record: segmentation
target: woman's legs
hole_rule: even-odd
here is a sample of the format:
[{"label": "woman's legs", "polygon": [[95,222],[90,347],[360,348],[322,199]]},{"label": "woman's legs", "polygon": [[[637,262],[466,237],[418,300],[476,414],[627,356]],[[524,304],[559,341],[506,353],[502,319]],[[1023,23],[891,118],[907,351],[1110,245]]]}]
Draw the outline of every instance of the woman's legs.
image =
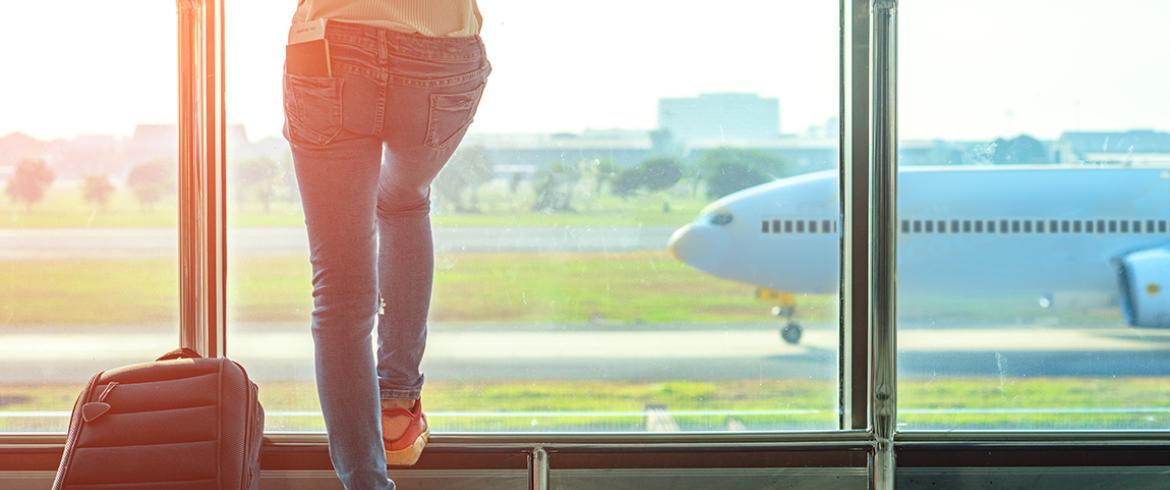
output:
[{"label": "woman's legs", "polygon": [[427,333],[427,317],[431,297],[434,263],[432,234],[429,217],[429,184],[450,153],[429,155],[431,161],[406,162],[399,160],[400,154],[387,147],[378,191],[377,220],[379,236],[378,269],[382,310],[378,318],[378,368],[380,397],[392,406],[411,405],[407,402],[419,398],[424,379],[419,367],[425,348]]},{"label": "woman's legs", "polygon": [[[427,335],[427,316],[431,298],[434,258],[430,218],[430,185],[452,155],[468,129],[485,85],[488,71],[481,44],[476,38],[462,41],[462,54],[467,53],[466,61],[445,66],[457,82],[427,85],[434,82],[388,86],[385,101],[386,113],[383,135],[385,142],[377,199],[377,219],[379,235],[378,273],[383,309],[378,318],[379,343],[377,365],[381,398],[388,402],[384,405],[409,407],[411,401],[419,398],[424,379],[419,367],[424,352]],[[418,75],[439,76],[432,66]],[[443,43],[428,47],[442,51]]]},{"label": "woman's legs", "polygon": [[314,307],[312,319],[318,393],[328,434],[331,460],[340,479],[348,489],[394,489],[393,483],[388,479],[381,435],[381,422],[371,336],[377,311],[376,242],[374,223],[375,198],[382,142],[378,138],[366,137],[331,142],[327,148],[304,144],[293,144],[293,157],[307,225],[311,255]]}]

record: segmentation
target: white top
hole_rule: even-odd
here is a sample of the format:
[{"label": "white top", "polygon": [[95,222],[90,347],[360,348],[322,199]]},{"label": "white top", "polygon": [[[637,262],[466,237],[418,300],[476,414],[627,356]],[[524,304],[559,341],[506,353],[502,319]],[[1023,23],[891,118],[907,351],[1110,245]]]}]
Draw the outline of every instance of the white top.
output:
[{"label": "white top", "polygon": [[293,19],[294,23],[316,20],[321,18],[373,26],[434,37],[467,37],[479,35],[482,19],[475,0],[298,0],[298,7]]}]

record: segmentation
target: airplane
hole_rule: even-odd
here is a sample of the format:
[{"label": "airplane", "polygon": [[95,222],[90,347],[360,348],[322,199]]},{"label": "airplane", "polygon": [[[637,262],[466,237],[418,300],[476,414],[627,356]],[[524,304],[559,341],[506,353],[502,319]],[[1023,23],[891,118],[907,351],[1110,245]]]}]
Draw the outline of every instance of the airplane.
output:
[{"label": "airplane", "polygon": [[[1075,299],[1119,305],[1128,326],[1170,329],[1170,167],[1103,167],[1048,165],[995,166],[905,167],[898,172],[897,278],[899,296],[942,293],[971,298],[987,295],[1018,295],[1036,299],[1042,309]],[[838,171],[828,170],[785,178],[730,194],[706,206],[695,221],[673,232],[667,248],[676,259],[708,274],[756,286],[758,297],[776,304],[773,313],[788,320],[779,334],[789,344],[798,344],[803,330],[796,318],[795,297],[799,294],[832,294],[838,292],[840,240]]]}]

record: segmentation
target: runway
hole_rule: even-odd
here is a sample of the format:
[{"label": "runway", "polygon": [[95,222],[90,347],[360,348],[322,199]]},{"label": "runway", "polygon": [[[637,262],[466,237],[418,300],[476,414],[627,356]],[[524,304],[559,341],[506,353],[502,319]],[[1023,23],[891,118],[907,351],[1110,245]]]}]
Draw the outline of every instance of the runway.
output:
[{"label": "runway", "polygon": [[[433,325],[423,367],[429,379],[486,380],[599,380],[622,381],[754,379],[835,379],[837,375],[837,334],[833,325],[811,325],[799,346],[782,343],[773,324],[742,324],[723,327],[707,325],[661,325],[630,327],[600,327],[588,325]],[[1125,328],[1070,328],[1027,326],[983,326],[945,329],[905,328],[899,334],[899,375],[904,378],[958,377],[1129,376],[1170,376],[1170,331]],[[80,383],[98,369],[151,360],[177,343],[174,328],[154,331],[110,331],[38,332],[30,328],[10,329],[0,336],[0,384]],[[311,380],[313,376],[313,345],[307,325],[242,325],[229,331],[229,356],[244,364],[253,378],[263,381]]]},{"label": "runway", "polygon": [[[617,252],[651,250],[664,250],[675,227],[598,226],[572,226],[568,227],[437,227],[433,230],[436,252]],[[0,260],[54,259],[67,258],[118,258],[177,257],[177,231],[169,228],[47,228],[43,229],[0,229]],[[230,255],[256,256],[307,255],[307,232],[303,227],[230,228],[228,246]]]}]

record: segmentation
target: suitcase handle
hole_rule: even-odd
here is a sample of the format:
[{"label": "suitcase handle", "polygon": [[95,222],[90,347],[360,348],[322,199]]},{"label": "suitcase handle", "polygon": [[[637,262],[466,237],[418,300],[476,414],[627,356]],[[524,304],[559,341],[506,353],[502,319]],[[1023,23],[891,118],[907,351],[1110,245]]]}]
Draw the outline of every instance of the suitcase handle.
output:
[{"label": "suitcase handle", "polygon": [[176,359],[191,358],[203,358],[200,354],[191,348],[181,347],[168,352],[156,360],[161,361]]}]

